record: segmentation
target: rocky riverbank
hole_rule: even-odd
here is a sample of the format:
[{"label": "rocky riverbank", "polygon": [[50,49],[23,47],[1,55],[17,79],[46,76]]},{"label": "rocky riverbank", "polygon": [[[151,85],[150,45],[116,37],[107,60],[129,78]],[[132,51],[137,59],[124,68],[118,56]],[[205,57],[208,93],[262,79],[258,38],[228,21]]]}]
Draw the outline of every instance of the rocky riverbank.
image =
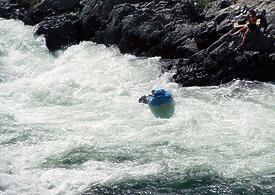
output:
[{"label": "rocky riverbank", "polygon": [[[218,85],[236,79],[244,79],[264,81],[275,81],[275,47],[274,43],[275,29],[275,2],[271,0],[243,0],[242,4],[233,0],[215,0],[204,10],[193,1],[187,0],[171,0],[167,1],[155,0],[57,0],[1,0],[0,5],[0,17],[6,18],[19,19],[28,25],[37,25],[36,34],[45,36],[47,48],[52,51],[77,43],[84,40],[88,40],[107,45],[116,45],[122,53],[129,53],[139,56],[162,56],[163,65],[167,70],[174,69],[175,73],[173,77],[175,81],[183,86],[193,86]],[[243,13],[244,4],[260,11],[266,10],[268,26],[266,32],[257,31],[250,34],[242,50],[234,50],[240,44],[241,36],[230,36],[233,29],[233,24]]]}]

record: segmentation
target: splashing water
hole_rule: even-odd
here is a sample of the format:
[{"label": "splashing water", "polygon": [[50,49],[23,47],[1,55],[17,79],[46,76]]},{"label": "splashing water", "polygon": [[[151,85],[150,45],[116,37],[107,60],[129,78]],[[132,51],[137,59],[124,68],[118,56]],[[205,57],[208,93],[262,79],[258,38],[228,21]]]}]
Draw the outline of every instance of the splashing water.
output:
[{"label": "splashing water", "polygon": [[[181,88],[170,81],[171,73],[161,74],[159,58],[137,58],[133,56],[120,54],[116,48],[109,48],[89,42],[85,42],[54,54],[49,53],[44,45],[44,38],[33,36],[33,27],[24,26],[21,22],[10,20],[0,20],[0,189],[0,193],[9,194],[103,194],[188,193],[192,194],[239,193],[275,193],[275,86],[270,83],[236,81],[217,87],[197,87]],[[155,87],[163,87],[173,92],[176,103],[176,112],[172,119],[156,119],[147,106],[136,103],[139,97],[151,91]]]}]

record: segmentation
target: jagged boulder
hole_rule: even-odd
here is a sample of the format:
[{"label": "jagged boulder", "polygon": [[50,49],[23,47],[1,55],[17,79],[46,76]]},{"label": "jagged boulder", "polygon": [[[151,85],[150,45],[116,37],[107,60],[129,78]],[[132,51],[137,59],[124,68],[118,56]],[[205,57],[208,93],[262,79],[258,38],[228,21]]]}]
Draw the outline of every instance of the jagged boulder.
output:
[{"label": "jagged boulder", "polygon": [[[241,35],[234,37],[230,36],[229,32],[233,29],[233,23],[242,14],[244,5],[249,2],[244,1],[244,4],[235,4],[231,1],[219,0],[212,3],[212,7],[206,12],[206,20],[213,23],[213,29],[215,29],[216,41],[212,44],[205,47],[200,47],[202,50],[184,60],[182,59],[174,62],[175,75],[173,77],[177,83],[179,83],[183,86],[198,86],[217,85],[228,82],[234,79],[243,79],[263,81],[275,81],[275,56],[274,58],[275,45],[274,36],[275,32],[274,28],[275,24],[275,2],[270,0],[262,1],[254,1],[247,5],[256,10],[261,11],[266,10],[267,14],[266,15],[268,26],[267,33],[261,30],[250,32],[242,50],[235,50],[240,43],[242,39]],[[169,70],[174,67],[168,66]],[[208,33],[205,37],[209,37]]]},{"label": "jagged boulder", "polygon": [[83,8],[80,15],[81,25],[82,31],[81,36],[83,40],[91,40],[95,33],[97,31],[101,28],[105,28],[106,18],[107,18],[105,9],[105,5],[106,5],[105,1],[99,0],[92,0],[88,1],[84,1],[80,3],[83,7]]},{"label": "jagged boulder", "polygon": [[[234,0],[214,0],[204,11],[189,0],[173,0],[169,1],[155,0],[55,0],[44,0],[30,8],[21,6],[14,0],[1,0],[0,5],[0,16],[7,18],[21,18],[25,15],[24,23],[33,25],[38,24],[36,34],[45,36],[47,47],[52,51],[85,40],[89,40],[107,45],[117,45],[122,53],[129,53],[141,56],[161,56],[164,70],[175,69],[174,80],[183,86],[206,85],[216,85],[230,81],[237,78],[264,81],[275,80],[274,70],[275,52],[275,45],[274,41],[275,33],[275,0],[242,0],[243,4],[238,3]],[[249,34],[242,50],[235,50],[242,40],[242,36],[229,36],[233,29],[233,23],[245,16],[244,9],[245,4],[260,11],[266,10],[266,20],[268,24],[266,31],[262,29]],[[17,0],[21,2],[33,0]]]},{"label": "jagged boulder", "polygon": [[271,53],[274,49],[274,40],[272,37],[264,35],[261,31],[250,32],[244,46],[244,49],[248,51],[255,51]]},{"label": "jagged boulder", "polygon": [[27,11],[26,10],[26,9],[15,0],[1,0],[0,3],[0,16],[1,18],[12,19],[23,19]]},{"label": "jagged boulder", "polygon": [[74,44],[76,44],[79,42],[79,38],[80,24],[79,19],[76,15],[68,14],[63,14],[65,15],[56,16],[48,18],[46,18],[43,22],[38,25],[38,28],[35,33],[38,35],[41,35],[45,36],[47,46],[50,51],[54,51],[54,50]]},{"label": "jagged boulder", "polygon": [[44,0],[39,3],[35,5],[28,10],[28,12],[24,18],[24,22],[29,25],[34,25],[39,23],[43,21],[45,19],[44,18],[53,16],[60,15],[66,12],[67,11],[73,10],[78,7],[77,5],[79,1],[80,0]]},{"label": "jagged boulder", "polygon": [[152,1],[144,0],[119,0],[115,1],[87,1],[81,14],[82,25],[84,30],[83,39],[90,39],[98,43],[102,43],[107,45],[114,44],[118,45],[121,52],[126,53],[130,53],[141,56],[161,56],[166,58],[187,57],[198,51],[197,43],[194,39],[195,33],[191,28],[196,28],[196,23],[202,21],[203,17],[200,9],[192,4],[188,1],[172,0],[174,1],[164,1],[156,0]]},{"label": "jagged boulder", "polygon": [[[176,63],[176,74],[172,77],[183,86],[193,86],[195,85],[200,86],[217,85],[228,82],[234,79],[243,79],[263,81],[275,80],[275,69],[274,56],[269,52],[274,52],[273,41],[270,37],[266,37],[262,35],[255,35],[251,34],[245,46],[245,50],[234,50],[240,41],[238,37],[233,37],[228,34],[226,34],[213,44],[206,49],[199,52],[190,57],[187,61],[180,61]],[[260,48],[260,43],[266,43],[268,44]],[[253,37],[257,36],[257,38]]]},{"label": "jagged boulder", "polygon": [[52,8],[55,10],[62,11],[72,10],[77,4],[80,1],[78,0],[45,0],[41,2]]},{"label": "jagged boulder", "polygon": [[211,2],[206,12],[206,16],[205,16],[207,20],[213,19],[217,17],[218,14],[219,16],[222,11],[224,14],[224,9],[229,7],[233,5],[235,3],[231,0],[219,0]]},{"label": "jagged boulder", "polygon": [[275,36],[275,1],[273,0],[242,0],[242,6],[246,5],[246,6],[255,10],[261,11],[265,10],[266,11],[266,15],[268,26],[268,31],[271,35]]},{"label": "jagged boulder", "polygon": [[17,0],[18,3],[24,7],[28,9],[31,8],[31,7],[36,5],[42,1],[40,0]]}]

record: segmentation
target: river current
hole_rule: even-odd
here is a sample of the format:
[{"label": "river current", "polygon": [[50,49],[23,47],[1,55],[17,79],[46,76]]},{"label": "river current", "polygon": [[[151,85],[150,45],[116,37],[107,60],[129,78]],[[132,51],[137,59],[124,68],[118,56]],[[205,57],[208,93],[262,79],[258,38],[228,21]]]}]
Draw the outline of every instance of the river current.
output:
[{"label": "river current", "polygon": [[[275,84],[236,80],[224,85],[213,87],[194,87],[182,88],[171,81],[171,73],[161,74],[161,63],[159,58],[140,58],[130,55],[123,55],[114,47],[109,48],[88,41],[53,53],[48,52],[43,37],[34,36],[35,27],[24,26],[22,22],[0,19],[0,194],[218,194],[275,194]],[[149,92],[154,88],[166,88],[174,94],[177,110],[171,119],[156,119],[146,105],[139,104],[137,100],[141,96]]]}]

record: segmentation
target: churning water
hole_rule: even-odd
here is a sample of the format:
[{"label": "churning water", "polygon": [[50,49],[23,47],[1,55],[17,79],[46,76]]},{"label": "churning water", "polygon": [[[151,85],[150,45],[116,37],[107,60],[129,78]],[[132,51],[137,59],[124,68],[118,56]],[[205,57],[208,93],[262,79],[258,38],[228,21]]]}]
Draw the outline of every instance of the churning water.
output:
[{"label": "churning water", "polygon": [[[33,37],[34,27],[24,26],[21,22],[10,20],[0,20],[0,194],[161,194],[213,194],[217,193],[232,194],[252,193],[259,194],[275,194],[275,84],[265,83],[237,81],[217,87],[198,87],[182,88],[170,81],[171,74],[161,74],[159,58],[137,58],[133,56],[120,54],[117,49],[95,44],[91,42],[85,42],[54,54],[48,52],[41,37]],[[163,87],[175,93],[176,111],[172,119],[156,119],[147,106],[136,103],[139,97],[151,91],[155,87]]]}]

